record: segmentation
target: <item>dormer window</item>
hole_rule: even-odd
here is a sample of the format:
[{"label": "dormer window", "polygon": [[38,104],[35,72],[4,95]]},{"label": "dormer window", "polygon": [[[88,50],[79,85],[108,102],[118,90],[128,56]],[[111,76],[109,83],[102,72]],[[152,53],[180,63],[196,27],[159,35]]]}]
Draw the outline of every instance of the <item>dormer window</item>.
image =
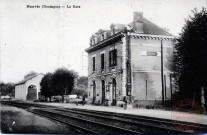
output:
[{"label": "dormer window", "polygon": [[115,28],[113,28],[115,27],[111,28],[111,35],[114,35],[115,33]]},{"label": "dormer window", "polygon": [[92,38],[91,41],[91,45],[95,45],[96,41],[95,38]]},{"label": "dormer window", "polygon": [[104,40],[105,38],[105,34],[103,34],[105,33],[101,34],[101,40]]},{"label": "dormer window", "polygon": [[95,38],[93,38],[92,41],[92,45],[96,44],[95,43]]},{"label": "dormer window", "polygon": [[101,36],[101,41],[105,39],[106,38],[105,33],[102,33]]}]

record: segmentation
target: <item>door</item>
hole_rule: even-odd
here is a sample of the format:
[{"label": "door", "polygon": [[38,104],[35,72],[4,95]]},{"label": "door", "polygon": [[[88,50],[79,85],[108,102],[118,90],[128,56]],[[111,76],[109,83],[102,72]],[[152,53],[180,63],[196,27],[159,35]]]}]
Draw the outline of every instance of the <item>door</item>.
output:
[{"label": "door", "polygon": [[114,78],[112,81],[112,99],[113,105],[116,105],[116,80]]},{"label": "door", "polygon": [[33,101],[37,99],[37,89],[35,85],[30,85],[28,88],[28,93],[26,99],[30,101]]},{"label": "door", "polygon": [[94,80],[93,82],[93,102],[95,102],[96,96],[96,85]]},{"label": "door", "polygon": [[106,81],[102,80],[102,104],[106,103],[105,102],[105,82]]}]

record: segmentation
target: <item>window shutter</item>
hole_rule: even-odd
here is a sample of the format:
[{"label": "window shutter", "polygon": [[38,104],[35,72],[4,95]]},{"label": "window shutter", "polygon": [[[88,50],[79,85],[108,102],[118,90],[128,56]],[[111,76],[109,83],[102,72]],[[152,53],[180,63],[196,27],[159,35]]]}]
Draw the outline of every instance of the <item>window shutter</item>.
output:
[{"label": "window shutter", "polygon": [[101,69],[104,69],[104,54],[101,54]]},{"label": "window shutter", "polygon": [[93,57],[93,71],[95,71],[95,57]]},{"label": "window shutter", "polygon": [[115,60],[115,65],[117,65],[117,49],[115,49],[115,58],[114,56]]},{"label": "window shutter", "polygon": [[117,64],[117,49],[114,49],[113,52],[113,66],[116,66]]}]

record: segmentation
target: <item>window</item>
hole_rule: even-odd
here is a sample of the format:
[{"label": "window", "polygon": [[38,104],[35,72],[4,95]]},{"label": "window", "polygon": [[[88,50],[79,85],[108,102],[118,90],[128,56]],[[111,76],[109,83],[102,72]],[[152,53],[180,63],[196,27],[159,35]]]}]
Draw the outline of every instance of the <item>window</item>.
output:
[{"label": "window", "polygon": [[92,39],[92,45],[96,44],[95,43],[95,39],[96,38]]},{"label": "window", "polygon": [[104,70],[104,54],[101,54],[101,70]]},{"label": "window", "polygon": [[104,40],[105,39],[104,34],[104,33],[101,35],[101,39]]},{"label": "window", "polygon": [[114,35],[115,34],[115,30],[114,26],[111,30],[111,35]]},{"label": "window", "polygon": [[110,67],[118,65],[117,64],[117,49],[115,49],[110,51],[109,52],[109,65]]},{"label": "window", "polygon": [[95,57],[93,57],[93,71],[95,71]]}]

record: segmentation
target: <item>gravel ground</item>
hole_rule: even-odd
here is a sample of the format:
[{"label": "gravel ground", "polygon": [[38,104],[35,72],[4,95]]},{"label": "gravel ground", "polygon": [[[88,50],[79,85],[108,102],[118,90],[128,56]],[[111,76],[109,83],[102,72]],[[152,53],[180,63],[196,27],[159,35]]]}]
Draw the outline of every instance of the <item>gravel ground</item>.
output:
[{"label": "gravel ground", "polygon": [[26,111],[25,110],[14,107],[3,105],[1,103],[1,132],[4,133],[63,133],[61,134],[68,133],[76,133],[78,132],[74,129],[64,124],[57,122],[52,121],[48,119],[44,118]]}]

